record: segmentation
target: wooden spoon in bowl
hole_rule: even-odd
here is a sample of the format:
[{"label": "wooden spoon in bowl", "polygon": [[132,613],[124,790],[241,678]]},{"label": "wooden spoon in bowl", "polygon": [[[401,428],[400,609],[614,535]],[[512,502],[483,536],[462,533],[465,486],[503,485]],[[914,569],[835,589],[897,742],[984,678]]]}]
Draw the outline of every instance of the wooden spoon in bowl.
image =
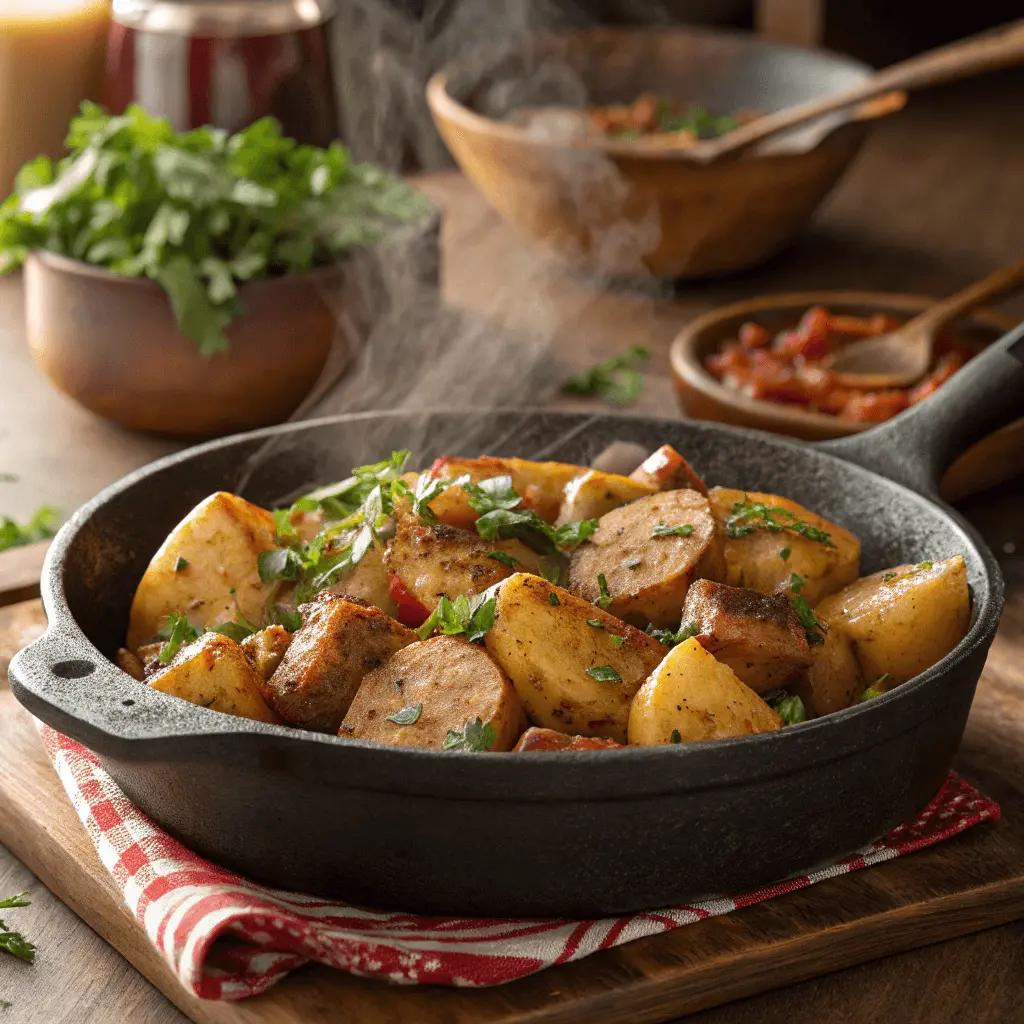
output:
[{"label": "wooden spoon in bowl", "polygon": [[1012,65],[1024,61],[1024,20],[1018,20],[996,29],[975,35],[894,64],[863,80],[854,87],[814,99],[761,117],[713,139],[702,140],[678,151],[681,157],[702,164],[709,164],[726,157],[733,157],[774,135],[800,127],[825,115],[851,108],[895,91],[927,87]]},{"label": "wooden spoon in bowl", "polygon": [[830,370],[839,375],[844,386],[874,390],[912,386],[926,375],[932,364],[933,345],[938,332],[949,323],[986,300],[1002,295],[1024,283],[1024,259],[1013,265],[999,270],[948,298],[939,302],[894,331],[845,345],[833,356],[828,365]]}]

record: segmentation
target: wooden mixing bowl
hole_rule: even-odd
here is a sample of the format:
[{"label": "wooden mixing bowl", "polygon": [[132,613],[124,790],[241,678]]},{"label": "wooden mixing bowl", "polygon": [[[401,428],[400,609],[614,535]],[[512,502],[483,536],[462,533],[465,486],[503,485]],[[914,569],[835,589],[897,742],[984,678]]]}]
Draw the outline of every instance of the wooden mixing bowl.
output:
[{"label": "wooden mixing bowl", "polygon": [[650,140],[622,141],[602,138],[553,141],[506,120],[516,111],[531,107],[591,105],[630,101],[642,93],[655,92],[721,113],[746,109],[775,110],[854,85],[872,73],[866,65],[828,52],[776,45],[752,35],[659,25],[646,28],[596,28],[558,37],[535,38],[519,48],[469,54],[436,74],[427,85],[427,99],[439,130],[457,162],[492,205],[528,238],[554,251],[584,270],[615,276],[704,277],[756,266],[785,246],[804,225],[856,155],[870,120],[903,107],[905,94],[892,94],[851,114],[834,115],[743,158],[703,167]]},{"label": "wooden mixing bowl", "polygon": [[178,328],[166,291],[146,278],[126,277],[45,251],[31,253],[25,263],[26,332],[33,359],[56,387],[99,416],[131,429],[185,438],[215,437],[288,420],[315,386],[330,355],[332,375],[343,370],[388,304],[385,263],[409,268],[417,287],[437,287],[439,222],[436,217],[410,241],[401,243],[412,262],[400,262],[375,255],[382,250],[358,254],[328,268],[249,283],[238,289],[244,313],[227,328],[230,350],[207,359]]},{"label": "wooden mixing bowl", "polygon": [[[794,406],[751,398],[719,382],[706,368],[703,361],[736,337],[742,323],[753,320],[773,333],[796,325],[808,308],[819,304],[838,314],[865,316],[880,312],[908,318],[937,301],[924,296],[876,292],[842,291],[818,291],[756,297],[721,307],[690,322],[676,337],[670,349],[671,370],[680,408],[691,418],[721,422],[785,434],[812,441],[844,436],[866,430],[874,424],[842,419]],[[942,482],[942,494],[951,501],[1024,472],[1024,419],[994,433],[967,451],[951,466]],[[1015,325],[1017,321],[991,311],[976,311],[952,325],[959,340],[979,349],[1000,337]]]}]

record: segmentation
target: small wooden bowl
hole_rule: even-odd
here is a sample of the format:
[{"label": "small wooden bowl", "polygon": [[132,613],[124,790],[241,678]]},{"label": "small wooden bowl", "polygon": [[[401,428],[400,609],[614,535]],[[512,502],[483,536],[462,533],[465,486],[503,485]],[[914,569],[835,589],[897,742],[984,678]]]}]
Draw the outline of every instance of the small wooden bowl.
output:
[{"label": "small wooden bowl", "polygon": [[868,121],[903,107],[906,95],[896,92],[851,114],[834,115],[753,155],[705,167],[690,163],[676,150],[648,139],[625,141],[604,138],[548,139],[506,120],[517,109],[555,105],[572,107],[628,101],[649,91],[705,106],[717,113],[745,109],[775,110],[857,83],[872,73],[868,66],[834,54],[773,44],[753,35],[661,26],[646,28],[596,28],[558,37],[537,37],[517,49],[469,54],[436,74],[427,85],[427,99],[438,128],[458,164],[495,208],[526,236],[588,271],[615,276],[707,277],[758,265],[791,241],[852,161],[866,133]]},{"label": "small wooden bowl", "polygon": [[147,278],[126,277],[45,251],[29,254],[25,264],[26,333],[33,359],[57,388],[101,417],[131,429],[184,438],[213,437],[282,422],[292,415],[318,382],[330,355],[332,374],[341,374],[388,304],[390,286],[437,288],[439,219],[435,216],[427,227],[394,245],[406,249],[411,262],[389,261],[407,268],[416,281],[390,283],[383,249],[358,254],[328,268],[245,284],[238,290],[244,313],[227,328],[230,350],[207,359],[179,330],[166,292]]},{"label": "small wooden bowl", "polygon": [[[795,325],[810,306],[821,305],[838,314],[865,316],[880,312],[909,318],[935,302],[935,298],[880,292],[822,291],[757,297],[721,307],[690,322],[676,337],[670,349],[671,369],[680,407],[688,417],[760,429],[813,441],[844,436],[869,429],[873,424],[847,420],[793,406],[751,398],[720,383],[705,367],[704,358],[720,350],[725,343],[736,338],[740,325],[752,319],[773,333]],[[950,501],[1004,480],[1024,470],[1024,419],[992,434],[965,453],[951,467],[943,481],[942,493]],[[1017,323],[1013,319],[990,311],[976,311],[953,325],[959,340],[980,348],[1002,336]]]}]

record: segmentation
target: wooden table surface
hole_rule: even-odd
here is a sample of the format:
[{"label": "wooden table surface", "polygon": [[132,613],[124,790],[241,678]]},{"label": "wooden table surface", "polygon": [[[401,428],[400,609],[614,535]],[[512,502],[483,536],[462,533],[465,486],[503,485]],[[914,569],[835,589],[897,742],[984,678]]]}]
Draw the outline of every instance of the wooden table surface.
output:
[{"label": "wooden table surface", "polygon": [[[416,339],[416,355],[427,364],[412,371],[405,347],[391,338],[329,404],[331,408],[544,400],[564,375],[638,341],[652,349],[651,373],[636,409],[673,416],[675,407],[667,372],[667,348],[678,327],[699,312],[746,295],[822,287],[870,288],[942,294],[1024,254],[1024,198],[1017,171],[1024,161],[1024,74],[1018,70],[917,96],[902,115],[884,123],[799,244],[756,273],[677,289],[675,294],[618,287],[608,290],[565,271],[542,254],[524,246],[456,174],[425,179],[424,186],[445,209],[444,298],[454,307],[493,318],[523,332],[514,344],[496,345],[494,332],[460,316]],[[1019,1001],[1024,973],[1024,924],[1019,923],[838,973],[688,1018],[700,1024],[752,1024],[871,1021],[898,1014],[902,1022],[1008,1022],[1023,1019]],[[24,342],[18,281],[0,282],[0,472],[16,477],[0,483],[0,512],[25,517],[43,501],[70,510],[106,483],[176,446],[166,441],[135,436],[102,423],[50,389],[30,361]],[[27,1024],[185,1021],[183,1017],[126,962],[46,891],[15,858],[0,849],[0,895],[29,888],[35,904],[17,913],[17,923],[43,950],[35,969],[0,958],[0,998],[13,1003],[0,1020]],[[971,720],[960,763],[980,773],[993,762],[1024,793],[1024,678],[999,679],[1001,715]],[[1011,601],[1024,603],[1024,487],[1019,479],[962,504],[1002,560]],[[1024,300],[1016,299],[1004,308],[1024,316]]]}]

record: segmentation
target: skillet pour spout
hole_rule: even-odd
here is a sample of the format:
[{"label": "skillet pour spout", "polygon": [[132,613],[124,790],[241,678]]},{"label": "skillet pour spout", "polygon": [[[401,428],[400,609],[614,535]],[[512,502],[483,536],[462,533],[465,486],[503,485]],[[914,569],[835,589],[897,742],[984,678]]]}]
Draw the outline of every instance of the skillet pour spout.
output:
[{"label": "skillet pour spout", "polygon": [[[935,480],[947,460],[985,431],[1024,412],[1023,330],[1017,330],[986,351],[916,409],[864,435],[818,446],[738,428],[644,417],[553,413],[535,410],[383,412],[288,424],[216,441],[156,462],[105,490],[78,512],[53,541],[41,583],[49,625],[46,635],[17,655],[9,668],[15,695],[34,715],[93,750],[130,799],[178,839],[202,854],[263,883],[413,913],[587,918],[661,907],[758,888],[849,854],[913,815],[938,791],[955,755],[1003,602],[997,563],[972,528],[935,499]],[[152,554],[182,515],[213,490],[239,490],[252,501],[269,506],[397,448],[412,447],[421,465],[442,454],[496,454],[587,463],[613,440],[678,447],[708,481],[786,494],[860,536],[864,571],[962,553],[976,596],[968,635],[947,657],[911,681],[867,703],[782,731],[717,742],[541,755],[446,753],[376,745],[232,718],[166,696],[132,680],[110,661],[123,638],[131,597]]]}]

